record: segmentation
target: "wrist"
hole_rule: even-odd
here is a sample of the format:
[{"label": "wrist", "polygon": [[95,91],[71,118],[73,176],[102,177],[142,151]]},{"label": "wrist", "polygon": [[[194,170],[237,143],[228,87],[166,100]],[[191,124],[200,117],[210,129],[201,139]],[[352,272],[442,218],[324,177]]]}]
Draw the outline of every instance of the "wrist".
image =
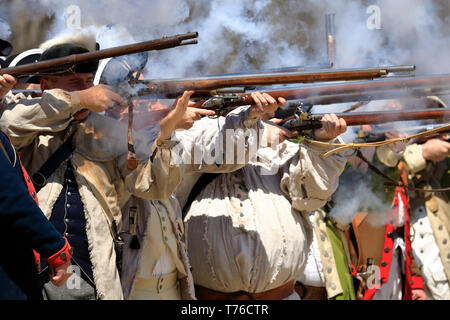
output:
[{"label": "wrist", "polygon": [[85,101],[85,95],[80,92],[82,91],[76,91],[74,92],[69,92],[69,93],[71,100],[71,104],[70,102],[71,108],[71,113],[72,115],[84,109],[87,109]]},{"label": "wrist", "polygon": [[172,131],[165,130],[161,129],[160,133],[159,131],[158,139],[161,140],[166,140],[170,139],[171,135],[172,135]]},{"label": "wrist", "polygon": [[63,247],[58,252],[46,259],[45,258],[46,261],[51,267],[56,268],[65,264],[70,260],[73,254],[73,249],[70,245],[66,238],[64,236],[65,243]]},{"label": "wrist", "polygon": [[253,105],[249,108],[248,113],[248,119],[256,119],[261,116],[261,113],[257,106]]}]

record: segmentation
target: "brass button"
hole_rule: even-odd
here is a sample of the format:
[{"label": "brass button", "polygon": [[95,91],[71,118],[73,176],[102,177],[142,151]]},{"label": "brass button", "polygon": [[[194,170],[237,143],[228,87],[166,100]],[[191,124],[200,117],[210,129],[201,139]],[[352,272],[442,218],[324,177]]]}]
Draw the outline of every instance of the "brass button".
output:
[{"label": "brass button", "polygon": [[385,267],[387,264],[384,260],[381,264],[382,267]]},{"label": "brass button", "polygon": [[386,247],[384,250],[385,253],[388,253],[390,250],[390,248]]},{"label": "brass button", "polygon": [[66,260],[67,256],[66,252],[62,252],[61,254],[60,252],[60,257],[62,260]]}]

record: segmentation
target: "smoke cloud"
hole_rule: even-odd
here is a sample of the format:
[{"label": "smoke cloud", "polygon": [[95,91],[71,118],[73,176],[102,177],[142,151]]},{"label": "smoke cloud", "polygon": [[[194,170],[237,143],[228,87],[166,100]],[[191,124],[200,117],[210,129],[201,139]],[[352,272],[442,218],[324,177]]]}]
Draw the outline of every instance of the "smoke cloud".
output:
[{"label": "smoke cloud", "polygon": [[0,18],[0,39],[5,39],[9,38],[10,34],[11,34],[11,30],[9,24],[4,20]]},{"label": "smoke cloud", "polygon": [[[26,11],[55,17],[46,38],[76,31],[68,22],[75,21],[70,6],[77,6],[80,10],[80,28],[86,32],[93,32],[103,48],[118,45],[158,38],[164,35],[198,31],[200,35],[198,45],[152,53],[148,67],[148,76],[156,78],[189,76],[298,65],[317,65],[327,63],[324,14],[334,13],[336,20],[337,59],[339,67],[361,67],[385,64],[416,64],[418,73],[435,73],[450,72],[450,63],[447,58],[450,44],[450,33],[448,13],[450,6],[444,1],[398,0],[394,1],[382,0],[365,1],[335,0],[313,1],[251,0],[247,1],[231,0],[152,0],[146,1],[102,0],[98,1],[80,0],[36,0],[30,1],[11,1],[6,5],[0,5],[3,12],[13,12]],[[378,18],[379,28],[371,28],[370,23]],[[372,6],[379,8],[379,15],[367,10]]]}]

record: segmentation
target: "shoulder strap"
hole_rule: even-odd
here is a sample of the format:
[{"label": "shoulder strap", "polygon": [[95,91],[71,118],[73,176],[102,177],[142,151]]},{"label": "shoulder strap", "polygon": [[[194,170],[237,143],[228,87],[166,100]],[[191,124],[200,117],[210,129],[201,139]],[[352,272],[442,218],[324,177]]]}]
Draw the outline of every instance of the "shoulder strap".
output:
[{"label": "shoulder strap", "polygon": [[201,175],[201,176],[197,181],[193,187],[184,206],[182,210],[182,217],[184,221],[184,219],[190,207],[190,206],[194,200],[206,186],[218,176],[221,174],[217,173],[205,173]]},{"label": "shoulder strap", "polygon": [[60,165],[63,162],[69,158],[72,154],[74,149],[72,145],[72,141],[73,133],[67,139],[50,157],[41,167],[39,170],[32,175],[32,180],[37,193],[40,189],[46,185],[47,180]]}]

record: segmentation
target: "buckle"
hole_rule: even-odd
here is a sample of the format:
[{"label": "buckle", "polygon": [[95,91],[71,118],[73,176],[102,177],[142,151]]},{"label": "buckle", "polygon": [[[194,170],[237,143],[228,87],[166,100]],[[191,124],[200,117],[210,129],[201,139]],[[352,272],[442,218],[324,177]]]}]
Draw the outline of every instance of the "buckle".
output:
[{"label": "buckle", "polygon": [[46,178],[41,172],[37,172],[32,175],[32,180],[34,184],[40,187],[42,187],[47,183]]}]

